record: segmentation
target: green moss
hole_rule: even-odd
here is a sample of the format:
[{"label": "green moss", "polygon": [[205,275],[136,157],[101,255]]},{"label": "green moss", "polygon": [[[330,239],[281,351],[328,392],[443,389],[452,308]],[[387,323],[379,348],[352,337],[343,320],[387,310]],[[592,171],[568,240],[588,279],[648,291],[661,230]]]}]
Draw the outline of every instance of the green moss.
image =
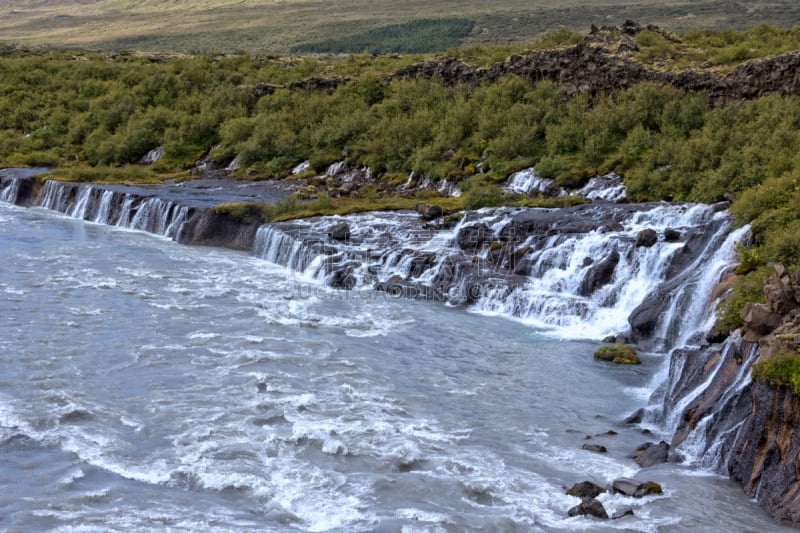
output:
[{"label": "green moss", "polygon": [[652,481],[648,481],[643,484],[636,493],[640,492],[644,495],[659,494],[663,494],[663,490],[660,484]]},{"label": "green moss", "polygon": [[38,179],[56,179],[61,181],[80,182],[89,182],[103,184],[118,184],[133,183],[137,184],[158,183],[173,176],[160,175],[148,168],[137,166],[126,166],[124,167],[87,167],[58,169],[44,175],[40,175]]},{"label": "green moss", "polygon": [[601,347],[595,352],[594,357],[595,359],[605,361],[610,361],[617,364],[640,364],[641,361],[634,347],[630,345],[616,343],[616,344]]},{"label": "green moss", "polygon": [[266,204],[252,203],[226,203],[215,206],[214,210],[219,215],[226,216],[238,222],[247,224],[260,222],[268,219],[271,212],[271,206]]},{"label": "green moss", "polygon": [[761,359],[752,365],[752,376],[754,381],[767,385],[775,387],[787,387],[796,395],[800,396],[800,353],[794,352],[782,352],[765,359]]}]

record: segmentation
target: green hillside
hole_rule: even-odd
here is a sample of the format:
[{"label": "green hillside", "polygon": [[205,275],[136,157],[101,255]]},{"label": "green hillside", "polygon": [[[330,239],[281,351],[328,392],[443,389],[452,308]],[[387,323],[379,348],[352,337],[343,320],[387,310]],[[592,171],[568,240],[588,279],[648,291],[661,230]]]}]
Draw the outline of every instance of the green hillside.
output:
[{"label": "green hillside", "polygon": [[681,0],[666,2],[651,0],[595,0],[590,2],[534,0],[500,0],[489,2],[478,0],[403,1],[375,0],[216,0],[184,1],[68,0],[62,1],[16,0],[11,2],[0,2],[0,43],[88,48],[106,50],[132,49],[150,51],[199,52],[240,50],[283,54],[293,50],[352,51],[349,47],[335,46],[343,43],[361,46],[366,39],[391,32],[400,25],[401,33],[393,38],[392,51],[437,51],[452,43],[430,38],[429,27],[408,22],[421,19],[458,19],[469,31],[445,31],[463,45],[528,42],[553,29],[564,27],[584,32],[592,25],[618,25],[626,19],[646,21],[680,33],[693,28],[741,29],[763,23],[791,26],[800,23],[800,4],[792,0],[754,0],[746,3],[732,0]]}]

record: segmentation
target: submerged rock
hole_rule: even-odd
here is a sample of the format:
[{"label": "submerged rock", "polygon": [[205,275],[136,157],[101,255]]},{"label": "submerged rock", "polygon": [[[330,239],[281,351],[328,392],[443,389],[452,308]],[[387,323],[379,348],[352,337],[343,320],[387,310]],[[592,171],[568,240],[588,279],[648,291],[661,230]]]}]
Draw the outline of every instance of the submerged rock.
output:
[{"label": "submerged rock", "polygon": [[663,494],[663,490],[660,484],[652,481],[649,481],[642,484],[637,490],[634,494],[634,497],[639,498],[650,495],[657,494]]},{"label": "submerged rock", "polygon": [[611,517],[612,520],[616,520],[622,518],[626,516],[633,516],[635,512],[631,509],[626,509],[624,510],[615,512]]},{"label": "submerged rock", "polygon": [[568,512],[568,516],[572,517],[577,516],[592,516],[603,519],[607,519],[609,518],[607,513],[601,502],[593,498],[588,498],[583,500],[580,504],[572,508]]},{"label": "submerged rock", "polygon": [[639,408],[633,413],[624,419],[622,423],[631,424],[636,424],[640,423],[643,419],[644,413],[644,408]]},{"label": "submerged rock", "polygon": [[643,482],[630,478],[621,477],[614,480],[612,484],[612,488],[614,492],[633,497],[637,490],[642,486]]},{"label": "submerged rock", "polygon": [[607,449],[605,446],[593,444],[583,444],[582,447],[583,450],[590,451],[598,453],[607,453]]},{"label": "submerged rock", "polygon": [[643,482],[635,479],[622,477],[614,480],[612,486],[614,492],[617,493],[638,498],[653,494],[662,494],[663,492],[662,487],[657,483],[651,481]]}]

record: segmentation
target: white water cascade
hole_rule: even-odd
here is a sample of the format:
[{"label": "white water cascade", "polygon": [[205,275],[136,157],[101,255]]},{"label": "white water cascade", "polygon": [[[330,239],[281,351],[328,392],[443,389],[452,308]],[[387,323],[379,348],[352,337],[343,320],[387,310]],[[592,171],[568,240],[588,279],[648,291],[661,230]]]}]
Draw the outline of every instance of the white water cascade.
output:
[{"label": "white water cascade", "polygon": [[529,168],[510,175],[506,187],[509,191],[521,194],[528,194],[535,191],[541,193],[554,193],[555,196],[564,196],[568,193],[557,186],[554,180],[545,178],[538,176],[533,168]]},{"label": "white water cascade", "polygon": [[[583,206],[572,215],[566,210],[485,209],[467,216],[455,227],[448,229],[426,226],[413,213],[376,213],[330,218],[325,217],[261,226],[256,237],[255,255],[338,288],[379,289],[448,301],[454,304],[469,304],[475,312],[511,317],[569,338],[597,338],[628,331],[629,315],[659,289],[678,279],[687,286],[663,299],[669,303],[656,334],[666,339],[674,328],[692,332],[706,322],[708,313],[702,300],[731,260],[723,251],[733,246],[724,244],[730,228],[730,217],[710,206],[686,204],[646,204],[636,207],[616,207],[609,203],[604,207]],[[477,227],[487,227],[486,241],[471,251],[459,244],[461,232]],[[349,238],[343,242],[326,237],[329,227],[344,222],[351,228]],[[532,213],[545,221],[546,228],[526,232],[520,218]],[[646,228],[662,236],[651,247],[637,246],[637,235]],[[569,230],[570,217],[595,217],[598,223],[584,222],[581,230]],[[687,265],[681,256],[688,255],[688,240],[696,249]],[[683,236],[671,242],[664,237],[668,229]],[[614,219],[614,224],[603,224],[603,219]]]},{"label": "white water cascade", "polygon": [[[154,197],[148,197],[88,184],[79,185],[51,180],[45,183],[36,206],[60,212],[73,218],[149,232],[172,239],[177,239],[182,229],[189,219],[192,212],[192,207]],[[0,192],[0,200],[16,204],[22,178],[13,178]]]}]

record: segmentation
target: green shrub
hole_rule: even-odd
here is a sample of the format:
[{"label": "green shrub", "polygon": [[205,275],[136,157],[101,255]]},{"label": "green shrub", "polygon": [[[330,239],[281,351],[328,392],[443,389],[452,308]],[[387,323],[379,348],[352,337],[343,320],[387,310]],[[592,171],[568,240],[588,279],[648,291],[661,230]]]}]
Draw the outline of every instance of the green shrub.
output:
[{"label": "green shrub", "polygon": [[468,178],[462,187],[464,208],[472,210],[481,208],[498,206],[503,204],[506,196],[497,184],[493,183],[483,175],[479,175]]},{"label": "green shrub", "polygon": [[752,377],[754,381],[767,385],[775,387],[786,387],[796,395],[800,396],[800,353],[794,352],[783,352],[755,362],[752,367]]}]

